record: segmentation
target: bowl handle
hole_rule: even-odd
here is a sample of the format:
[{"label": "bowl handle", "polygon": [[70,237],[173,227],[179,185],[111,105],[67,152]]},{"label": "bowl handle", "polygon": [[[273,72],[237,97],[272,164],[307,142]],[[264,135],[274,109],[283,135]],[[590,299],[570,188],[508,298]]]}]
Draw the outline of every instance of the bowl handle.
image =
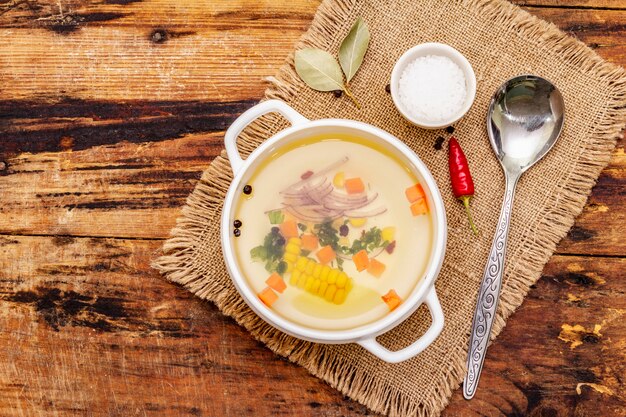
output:
[{"label": "bowl handle", "polygon": [[444,315],[434,287],[435,286],[431,286],[425,299],[425,303],[429,309],[432,319],[431,325],[423,336],[406,348],[396,351],[390,351],[378,343],[375,337],[370,338],[359,341],[357,343],[374,355],[386,362],[393,363],[398,363],[404,361],[413,357],[420,353],[434,341],[438,337],[442,330],[444,325]]},{"label": "bowl handle", "polygon": [[284,102],[279,100],[268,100],[259,103],[246,111],[233,122],[226,132],[224,137],[226,151],[234,174],[236,175],[242,166],[243,161],[237,148],[237,138],[246,126],[259,117],[265,114],[273,112],[277,112],[283,116],[293,125],[297,125],[310,121]]}]

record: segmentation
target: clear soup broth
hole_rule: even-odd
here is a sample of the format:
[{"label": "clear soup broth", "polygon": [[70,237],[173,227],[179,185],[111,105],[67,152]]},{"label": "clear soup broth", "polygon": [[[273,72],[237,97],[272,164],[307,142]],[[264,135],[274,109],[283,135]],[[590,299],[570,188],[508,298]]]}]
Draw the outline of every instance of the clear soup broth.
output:
[{"label": "clear soup broth", "polygon": [[362,138],[338,134],[312,137],[292,143],[278,150],[259,166],[247,183],[252,188],[243,190],[236,207],[233,226],[235,254],[242,272],[249,284],[266,306],[290,321],[312,328],[324,330],[342,330],[355,328],[376,321],[397,307],[407,298],[424,275],[431,252],[433,228],[426,195],[417,178],[405,164],[394,155],[371,141]]}]

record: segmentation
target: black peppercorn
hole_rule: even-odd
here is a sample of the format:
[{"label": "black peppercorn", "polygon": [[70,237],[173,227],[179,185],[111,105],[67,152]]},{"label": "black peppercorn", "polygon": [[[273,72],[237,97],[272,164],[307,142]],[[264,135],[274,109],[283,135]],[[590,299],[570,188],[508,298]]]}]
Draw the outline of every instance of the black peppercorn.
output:
[{"label": "black peppercorn", "polygon": [[285,245],[286,241],[284,237],[280,236],[279,236],[276,241],[276,243],[280,246],[281,246]]},{"label": "black peppercorn", "polygon": [[391,91],[390,83],[389,85],[388,83],[385,87],[385,91],[388,93],[392,92]]},{"label": "black peppercorn", "polygon": [[334,90],[333,93],[336,98],[340,98],[342,96],[343,92],[342,90]]},{"label": "black peppercorn", "polygon": [[249,185],[245,185],[243,189],[243,193],[247,195],[251,194],[252,192],[252,187]]},{"label": "black peppercorn", "polygon": [[444,142],[445,140],[443,137],[439,136],[436,141],[434,145],[434,148],[437,150],[441,150]]},{"label": "black peppercorn", "polygon": [[339,231],[340,236],[344,237],[348,235],[349,229],[347,225],[344,224],[340,226]]},{"label": "black peppercorn", "polygon": [[241,233],[240,229],[236,228],[233,232],[235,237],[239,237],[241,234]]},{"label": "black peppercorn", "polygon": [[272,235],[273,234],[278,234],[279,230],[279,228],[275,226],[271,228]]},{"label": "black peppercorn", "polygon": [[446,131],[446,132],[450,134],[454,133],[455,129],[453,126],[449,126],[445,129]]},{"label": "black peppercorn", "polygon": [[240,220],[236,219],[235,221],[234,219],[233,226],[236,228],[240,228],[242,226],[242,222]]}]

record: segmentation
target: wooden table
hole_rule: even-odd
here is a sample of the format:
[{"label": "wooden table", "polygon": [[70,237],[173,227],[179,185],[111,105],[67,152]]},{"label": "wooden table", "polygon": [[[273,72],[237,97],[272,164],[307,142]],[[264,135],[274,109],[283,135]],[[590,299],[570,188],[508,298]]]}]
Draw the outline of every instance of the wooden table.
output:
[{"label": "wooden table", "polygon": [[[222,147],[223,130],[239,114],[260,99],[265,86],[262,78],[274,74],[300,35],[306,30],[319,2],[315,0],[264,1],[244,0],[165,1],[105,0],[94,3],[81,0],[0,0],[0,416],[174,416],[311,415],[342,416],[367,414],[367,410],[293,364],[274,355],[212,305],[163,280],[150,266],[199,176]],[[490,350],[477,399],[467,403],[457,390],[445,415],[589,415],[602,416],[625,415],[626,377],[626,243],[623,229],[626,218],[626,158],[621,140],[594,190],[584,211],[547,266],[542,277]],[[524,8],[580,38],[611,62],[626,65],[626,2],[619,0],[521,0]]]}]

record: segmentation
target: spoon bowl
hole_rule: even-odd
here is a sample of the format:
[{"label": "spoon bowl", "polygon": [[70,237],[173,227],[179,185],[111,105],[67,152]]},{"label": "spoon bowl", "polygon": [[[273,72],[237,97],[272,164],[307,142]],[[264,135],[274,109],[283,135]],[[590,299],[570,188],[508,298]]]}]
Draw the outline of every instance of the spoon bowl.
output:
[{"label": "spoon bowl", "polygon": [[464,380],[463,391],[465,399],[471,399],[476,391],[485,357],[491,329],[496,314],[505,262],[506,248],[515,188],[519,177],[529,168],[542,158],[552,148],[560,134],[564,121],[564,103],[562,95],[552,83],[540,77],[532,75],[522,75],[506,81],[494,94],[488,111],[487,124],[488,135],[493,149],[504,170],[506,183],[505,195],[493,241],[479,291],[470,337],[467,364],[467,373]]},{"label": "spoon bowl", "polygon": [[540,77],[531,75],[523,75],[508,80],[496,91],[489,108],[487,122],[487,128],[492,148],[506,171],[522,173],[539,160],[553,147],[561,131],[564,121],[564,102],[560,91],[549,81]]}]

